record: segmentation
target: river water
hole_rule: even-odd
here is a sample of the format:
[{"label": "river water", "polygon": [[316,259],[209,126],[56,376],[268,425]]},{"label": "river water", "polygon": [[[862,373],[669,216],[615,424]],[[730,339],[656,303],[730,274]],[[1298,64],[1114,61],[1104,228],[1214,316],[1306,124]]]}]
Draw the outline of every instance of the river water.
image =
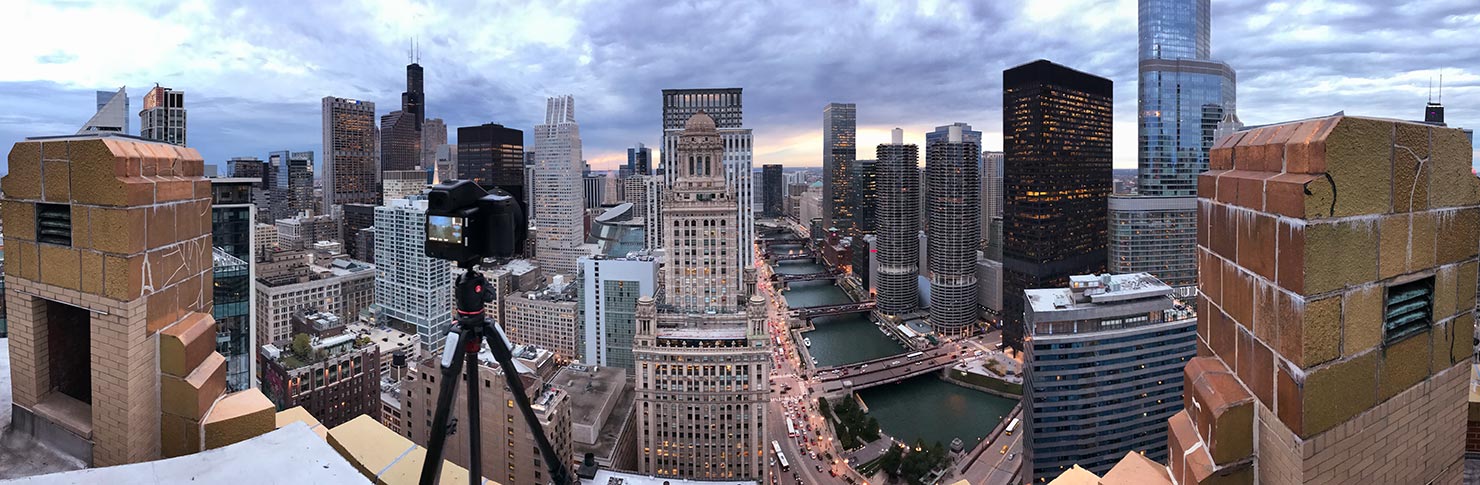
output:
[{"label": "river water", "polygon": [[924,439],[928,445],[938,441],[947,448],[953,438],[961,438],[968,450],[972,448],[994,428],[1018,401],[948,383],[934,374],[927,374],[894,384],[888,384],[863,390],[858,393],[870,411],[868,415],[876,418],[884,432],[908,444],[913,444],[916,439]]},{"label": "river water", "polygon": [[[881,332],[865,313],[850,314],[820,317],[813,319],[815,330],[802,334],[813,343],[809,350],[820,368],[866,361],[907,352],[906,348]],[[843,290],[829,281],[792,282],[783,294],[789,308],[798,308],[845,303],[852,301]],[[803,261],[780,263],[774,271],[783,274],[808,274],[826,270],[823,266]]]}]

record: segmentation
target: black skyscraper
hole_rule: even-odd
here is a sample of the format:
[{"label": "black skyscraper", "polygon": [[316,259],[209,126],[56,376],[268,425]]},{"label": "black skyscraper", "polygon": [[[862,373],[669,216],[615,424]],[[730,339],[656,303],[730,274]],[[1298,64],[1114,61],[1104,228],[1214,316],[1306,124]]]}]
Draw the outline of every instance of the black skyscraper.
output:
[{"label": "black skyscraper", "polygon": [[413,63],[407,66],[407,89],[402,95],[402,109],[382,116],[381,121],[381,167],[382,171],[421,169],[422,147],[423,125],[425,117],[425,96],[423,90],[423,69],[419,64]]},{"label": "black skyscraper", "polygon": [[1107,202],[1112,189],[1112,81],[1043,60],[1004,70],[1004,162],[1003,275],[1004,341],[1021,349],[1025,289],[1068,286],[1068,276],[1105,272],[1107,245]]},{"label": "black skyscraper", "polygon": [[848,196],[849,204],[853,212],[853,226],[857,232],[854,238],[858,239],[865,235],[875,233],[876,221],[875,209],[876,205],[876,160],[856,160],[849,168],[850,183]]},{"label": "black skyscraper", "polygon": [[457,171],[461,178],[474,181],[485,188],[498,187],[507,191],[520,201],[522,207],[528,210],[528,204],[525,184],[523,134],[521,130],[507,128],[499,124],[489,123],[483,125],[457,128]]},{"label": "black skyscraper", "polygon": [[785,188],[783,178],[783,166],[778,164],[768,164],[763,166],[762,180],[763,194],[763,215],[770,217],[781,217],[782,209]]}]

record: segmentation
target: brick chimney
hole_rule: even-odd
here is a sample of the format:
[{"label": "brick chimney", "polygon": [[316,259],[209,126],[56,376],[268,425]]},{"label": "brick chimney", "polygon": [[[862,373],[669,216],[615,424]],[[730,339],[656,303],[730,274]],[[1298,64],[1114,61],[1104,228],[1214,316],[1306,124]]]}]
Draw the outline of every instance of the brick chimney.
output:
[{"label": "brick chimney", "polygon": [[1480,239],[1480,180],[1470,173],[1472,148],[1463,131],[1419,123],[1338,115],[1240,131],[1220,141],[1212,151],[1211,170],[1198,177],[1199,356],[1184,369],[1186,410],[1170,418],[1170,470],[1176,483],[1356,483],[1460,483],[1477,282],[1477,243]]},{"label": "brick chimney", "polygon": [[9,154],[9,174],[3,178],[3,217],[7,225],[4,241],[10,260],[5,266],[16,427],[97,467],[132,463],[195,452],[210,442],[202,438],[212,406],[230,410],[217,418],[263,415],[256,390],[224,406],[216,406],[225,388],[225,359],[215,351],[215,324],[212,316],[211,191],[197,150],[115,135],[34,138],[15,144]]}]

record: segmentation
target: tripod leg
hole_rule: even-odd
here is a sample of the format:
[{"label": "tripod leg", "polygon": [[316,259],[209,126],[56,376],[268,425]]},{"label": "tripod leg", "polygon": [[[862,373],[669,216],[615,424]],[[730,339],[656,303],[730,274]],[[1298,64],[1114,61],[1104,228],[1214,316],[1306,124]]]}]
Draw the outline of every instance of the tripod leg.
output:
[{"label": "tripod leg", "polygon": [[500,328],[485,318],[481,332],[489,347],[491,352],[500,365],[516,406],[521,410],[527,425],[531,431],[550,473],[551,483],[558,485],[569,485],[571,481],[564,465],[565,461],[571,457],[562,457],[557,454],[532,408],[521,378],[512,360],[512,353],[507,340]]},{"label": "tripod leg", "polygon": [[482,436],[480,427],[479,380],[479,370],[480,364],[478,356],[481,344],[480,333],[477,327],[473,327],[465,337],[465,341],[462,345],[467,368],[467,398],[469,454],[469,485],[477,485],[482,481],[481,468],[481,440]]},{"label": "tripod leg", "polygon": [[[449,333],[444,345],[452,345],[451,349],[444,349],[444,358],[441,364],[442,381],[438,393],[437,405],[429,435],[426,458],[424,462],[419,483],[423,485],[434,485],[440,473],[445,442],[447,438],[446,430],[458,381],[464,364],[464,346],[459,344],[460,333],[455,330]],[[450,356],[446,354],[447,350],[451,352]]]}]

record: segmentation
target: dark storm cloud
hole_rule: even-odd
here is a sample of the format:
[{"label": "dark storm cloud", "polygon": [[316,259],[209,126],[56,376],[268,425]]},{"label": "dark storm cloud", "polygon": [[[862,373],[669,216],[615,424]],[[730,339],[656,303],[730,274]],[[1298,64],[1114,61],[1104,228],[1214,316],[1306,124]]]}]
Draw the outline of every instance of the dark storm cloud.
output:
[{"label": "dark storm cloud", "polygon": [[[1112,79],[1116,84],[1116,163],[1123,167],[1135,166],[1136,32],[1134,3],[1106,1],[1029,2],[697,1],[363,3],[359,4],[271,0],[210,4],[204,9],[166,3],[137,10],[167,25],[183,26],[190,33],[155,62],[96,74],[47,70],[96,62],[89,54],[47,48],[26,58],[19,73],[0,78],[0,99],[8,109],[0,119],[0,142],[74,131],[93,114],[93,90],[128,83],[135,112],[152,82],[187,91],[191,142],[213,164],[238,155],[263,156],[270,150],[320,150],[320,98],[330,95],[374,101],[380,115],[399,108],[409,39],[417,36],[426,73],[428,116],[444,118],[453,138],[457,127],[496,122],[527,131],[543,120],[544,96],[575,94],[586,157],[610,162],[635,142],[658,145],[660,89],[691,87],[744,87],[746,123],[757,133],[757,163],[818,164],[821,109],[828,102],[857,102],[860,131],[905,125],[915,138],[928,127],[962,120],[987,133],[987,147],[1000,146],[1001,71],[1042,57]],[[1214,4],[1213,54],[1239,71],[1239,115],[1250,125],[1345,111],[1355,114],[1408,118],[1420,116],[1429,74],[1445,67],[1445,100],[1452,125],[1480,126],[1480,51],[1474,48],[1480,8],[1471,0],[1270,3],[1250,0],[1220,0]]]}]

